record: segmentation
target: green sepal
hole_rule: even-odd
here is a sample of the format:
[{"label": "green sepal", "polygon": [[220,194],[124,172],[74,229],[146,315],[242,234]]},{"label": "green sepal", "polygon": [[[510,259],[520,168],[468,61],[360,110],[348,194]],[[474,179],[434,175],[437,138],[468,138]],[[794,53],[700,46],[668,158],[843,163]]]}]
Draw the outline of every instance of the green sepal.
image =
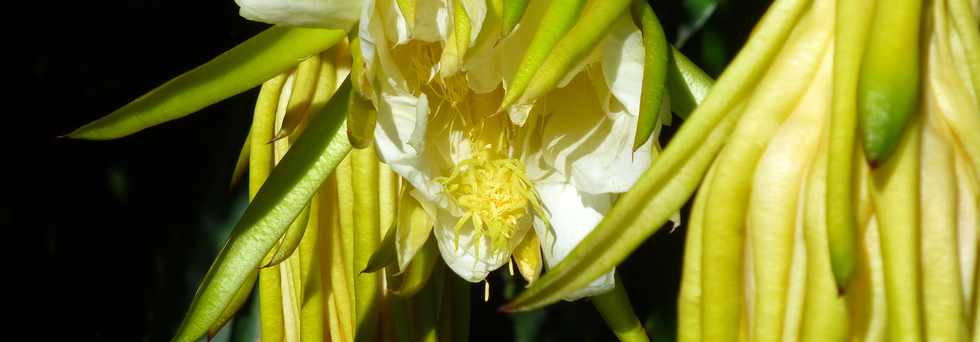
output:
[{"label": "green sepal", "polygon": [[529,0],[503,0],[502,27],[502,36],[506,36],[509,35],[520,21],[524,14]]},{"label": "green sepal", "polygon": [[242,179],[248,169],[251,150],[251,131],[247,135],[242,147],[236,160],[236,162],[229,185],[229,190],[232,190]]},{"label": "green sepal", "polygon": [[406,268],[397,278],[399,283],[391,287],[392,293],[400,297],[410,297],[414,295],[427,284],[435,268],[440,260],[440,256],[435,238],[430,236],[422,247],[418,251]]},{"label": "green sepal", "polygon": [[718,0],[682,0],[682,6],[686,13],[687,20],[678,27],[677,33],[677,37],[675,42],[676,46],[683,46],[689,38],[701,30],[714,13],[718,6]]},{"label": "green sepal", "polygon": [[310,207],[308,204],[293,221],[285,233],[273,247],[263,260],[260,267],[264,268],[277,265],[289,258],[296,250],[305,234],[310,217]]},{"label": "green sepal", "polygon": [[158,124],[183,117],[229,97],[248,90],[293,67],[303,59],[327,49],[344,37],[345,31],[320,29],[273,26],[206,63],[167,82],[106,116],[87,124],[68,134],[70,138],[97,140],[106,140],[126,136]]},{"label": "green sepal", "polygon": [[361,273],[373,273],[381,269],[389,266],[396,265],[397,260],[396,255],[397,251],[395,242],[397,234],[396,231],[397,229],[393,224],[387,231],[381,243],[371,256],[369,259],[367,264]]},{"label": "green sepal", "polygon": [[344,133],[347,107],[350,93],[350,81],[345,81],[322,112],[314,118],[305,132],[272,172],[243,215],[205,276],[173,341],[193,341],[204,335],[232,300],[235,294],[293,221],[307,205],[321,184],[352,148]]},{"label": "green sepal", "polygon": [[795,25],[809,2],[804,0],[783,0],[774,4],[756,27],[748,42],[712,89],[718,95],[706,97],[679,130],[655,163],[643,174],[630,191],[621,196],[599,224],[558,264],[511,302],[502,307],[500,311],[511,312],[532,310],[558,301],[611,270],[665,223],[685,204],[700,182],[717,153],[724,145],[735,124],[739,114],[735,109],[763,75]]},{"label": "green sepal", "polygon": [[237,312],[241,307],[249,298],[252,294],[254,286],[256,282],[258,274],[258,270],[256,269],[251,273],[243,284],[239,288],[236,292],[232,300],[225,308],[217,320],[212,324],[207,333],[208,338],[210,339],[217,335],[221,328],[237,314]]},{"label": "green sepal", "polygon": [[500,110],[505,110],[519,99],[529,85],[544,62],[548,59],[554,48],[561,40],[574,26],[577,21],[586,1],[582,0],[555,0],[549,4],[540,22],[512,80],[508,86],[505,96],[500,106]]},{"label": "green sepal", "polygon": [[908,123],[919,109],[920,77],[921,70],[919,57],[920,43],[919,30],[922,1],[912,0],[898,0],[886,3],[879,3],[875,8],[870,30],[868,34],[860,69],[857,98],[860,135],[866,158],[872,167],[885,162],[896,149]]},{"label": "green sepal", "polygon": [[[630,0],[605,0],[590,2],[582,12],[581,18],[574,25],[548,53],[547,57],[542,63],[522,94],[518,103],[529,103],[553,90],[566,75],[597,46],[606,35],[615,22],[626,12],[630,4]],[[503,103],[507,103],[507,98],[511,96],[511,92],[509,88]]]},{"label": "green sepal", "polygon": [[855,186],[854,174],[860,162],[855,146],[857,129],[857,92],[861,61],[873,14],[874,3],[859,1],[839,1],[835,16],[835,33],[837,37],[834,43],[833,97],[829,131],[826,197],[826,236],[832,273],[839,293],[844,293],[853,276],[860,250],[858,227],[854,200]]},{"label": "green sepal", "polygon": [[662,27],[651,7],[645,1],[633,0],[632,11],[635,21],[639,22],[641,28],[644,48],[644,67],[640,103],[640,111],[637,123],[637,130],[633,145],[634,151],[650,138],[658,123],[665,91],[665,83],[667,72],[667,66],[670,50]]},{"label": "green sepal", "polygon": [[347,133],[353,147],[360,149],[366,148],[373,143],[374,131],[377,119],[377,112],[370,101],[359,94],[355,92],[354,96],[351,96],[351,103],[349,107]]},{"label": "green sepal", "polygon": [[687,119],[691,112],[704,100],[715,81],[679,51],[672,48],[668,63],[666,84],[672,112],[683,119]]}]

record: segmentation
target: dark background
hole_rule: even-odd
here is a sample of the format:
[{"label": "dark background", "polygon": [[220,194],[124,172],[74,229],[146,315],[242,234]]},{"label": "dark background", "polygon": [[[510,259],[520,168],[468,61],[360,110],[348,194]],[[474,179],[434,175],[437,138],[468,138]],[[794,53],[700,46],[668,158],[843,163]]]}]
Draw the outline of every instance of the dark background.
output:
[{"label": "dark background", "polygon": [[[27,86],[13,85],[26,94],[8,95],[7,102],[20,104],[6,112],[6,160],[0,164],[9,176],[0,215],[0,223],[9,231],[27,234],[41,254],[13,260],[27,270],[7,272],[6,278],[27,287],[29,294],[13,300],[25,303],[42,327],[31,330],[40,340],[61,339],[88,341],[166,341],[171,336],[206,269],[245,206],[244,189],[227,190],[236,157],[248,128],[256,90],[233,97],[185,118],[167,123],[119,140],[99,142],[69,140],[57,137],[104,115],[180,73],[206,61],[267,27],[239,18],[234,1],[144,0],[49,3],[26,11],[39,17],[32,25],[13,28],[12,33],[28,41],[16,54],[29,57],[29,69],[13,66],[15,73],[29,73]],[[674,340],[675,309],[685,228],[660,230],[619,268],[637,313],[655,340]],[[505,302],[505,286],[494,286],[491,303],[481,303],[482,285],[473,287],[472,339],[504,340],[614,340],[589,302],[560,303],[535,312],[512,316],[495,313],[496,307]],[[720,72],[765,9],[765,1],[721,2],[704,27],[688,40],[681,50],[714,76]],[[693,27],[697,9],[713,0],[654,1],[653,5],[671,42],[676,41],[680,27]],[[20,247],[20,238],[8,238],[8,244]]]}]

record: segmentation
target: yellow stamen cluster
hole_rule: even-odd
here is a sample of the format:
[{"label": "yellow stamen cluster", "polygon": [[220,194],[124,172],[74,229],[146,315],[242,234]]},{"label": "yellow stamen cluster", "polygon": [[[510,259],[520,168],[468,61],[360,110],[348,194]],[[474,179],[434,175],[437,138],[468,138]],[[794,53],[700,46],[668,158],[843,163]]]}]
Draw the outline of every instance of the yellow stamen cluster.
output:
[{"label": "yellow stamen cluster", "polygon": [[433,118],[442,116],[443,130],[461,130],[474,145],[471,157],[453,166],[448,177],[440,177],[435,180],[443,185],[445,193],[452,203],[463,212],[455,228],[454,246],[459,249],[459,237],[464,226],[470,221],[474,230],[472,244],[479,259],[482,240],[487,239],[490,254],[508,250],[520,223],[531,207],[539,217],[547,219],[532,185],[525,175],[523,162],[508,157],[511,133],[509,120],[504,116],[495,116],[482,112],[474,103],[476,96],[469,87],[465,72],[458,72],[450,76],[441,75],[433,68],[439,63],[443,48],[440,44],[417,41],[411,41],[395,48],[394,53],[399,56],[404,56],[405,75],[413,92],[417,95],[425,94],[430,102],[430,114]]},{"label": "yellow stamen cluster", "polygon": [[456,238],[455,243],[458,249],[459,232],[467,222],[472,222],[474,229],[474,239],[472,243],[477,244],[476,252],[478,258],[480,253],[478,242],[484,238],[488,238],[491,252],[507,249],[520,221],[528,212],[529,205],[539,214],[543,214],[532,185],[525,175],[523,163],[519,160],[508,158],[492,158],[490,144],[479,146],[472,157],[454,166],[450,176],[436,179],[444,186],[444,190],[454,204],[465,213],[455,225]]},{"label": "yellow stamen cluster", "polygon": [[395,47],[394,52],[395,56],[405,56],[397,59],[406,62],[405,75],[414,94],[419,95],[425,93],[429,98],[444,101],[454,108],[459,106],[466,101],[469,91],[466,79],[463,73],[457,73],[451,76],[445,77],[432,73],[439,73],[434,69],[440,61],[442,50],[441,44],[412,40],[405,44]]}]

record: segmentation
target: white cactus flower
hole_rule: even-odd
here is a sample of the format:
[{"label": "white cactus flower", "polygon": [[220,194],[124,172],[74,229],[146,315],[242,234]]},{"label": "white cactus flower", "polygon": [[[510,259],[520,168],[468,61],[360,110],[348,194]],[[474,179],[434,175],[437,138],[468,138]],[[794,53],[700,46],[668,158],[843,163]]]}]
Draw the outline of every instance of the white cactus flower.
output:
[{"label": "white cactus flower", "polygon": [[[477,0],[362,1],[359,28],[360,50],[365,69],[362,90],[372,100],[378,112],[374,143],[382,160],[413,187],[412,196],[419,201],[435,225],[433,230],[445,263],[461,277],[471,282],[483,281],[488,273],[507,263],[514,249],[530,231],[538,235],[546,265],[556,265],[596,226],[621,192],[627,191],[652,161],[655,138],[632,150],[639,110],[644,52],[640,32],[631,20],[619,20],[586,60],[567,75],[561,87],[528,105],[502,113],[497,110],[533,35],[548,1],[531,3],[516,30],[502,38],[500,16],[491,2]],[[321,9],[331,6],[354,8],[336,1],[262,1],[238,0],[244,17],[283,24],[306,25],[339,21]],[[612,271],[566,299],[571,300],[608,291],[615,285]],[[409,260],[418,247],[400,248],[399,260]]]}]

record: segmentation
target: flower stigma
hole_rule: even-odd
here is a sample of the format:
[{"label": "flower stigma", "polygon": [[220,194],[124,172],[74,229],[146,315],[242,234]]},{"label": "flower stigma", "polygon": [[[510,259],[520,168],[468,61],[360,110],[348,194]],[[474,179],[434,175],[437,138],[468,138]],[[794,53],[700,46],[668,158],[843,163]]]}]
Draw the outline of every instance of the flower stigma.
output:
[{"label": "flower stigma", "polygon": [[460,131],[470,143],[470,155],[459,162],[452,165],[447,176],[434,179],[441,184],[448,199],[462,213],[454,228],[454,245],[458,250],[461,230],[468,222],[472,223],[474,233],[472,241],[478,258],[481,253],[480,240],[487,239],[490,254],[509,250],[512,241],[521,236],[514,236],[522,219],[533,209],[538,216],[545,216],[533,185],[525,174],[523,162],[510,156],[513,151],[511,141],[515,130],[521,128],[511,124],[506,115],[494,115],[493,110],[501,99],[499,90],[488,94],[476,94],[469,88],[466,72],[457,72],[450,75],[439,75],[438,67],[442,51],[440,44],[414,40],[394,48],[395,57],[405,56],[401,61],[406,64],[406,78],[413,93],[426,96],[430,101],[430,122],[440,122],[442,131]]},{"label": "flower stigma", "polygon": [[[534,186],[525,173],[525,164],[511,155],[516,153],[512,142],[517,130],[526,129],[511,123],[507,116],[493,113],[502,99],[502,89],[484,93],[476,93],[470,88],[465,69],[446,75],[439,71],[444,51],[441,43],[412,40],[392,48],[393,60],[398,63],[410,92],[416,96],[425,96],[429,101],[429,122],[439,128],[429,130],[428,134],[460,133],[467,140],[469,153],[463,154],[459,162],[446,164],[448,176],[436,177],[450,203],[459,210],[459,218],[454,227],[454,247],[459,248],[460,235],[468,222],[473,226],[472,245],[478,260],[483,252],[493,254],[510,251],[513,240],[523,238],[516,235],[520,224],[530,225],[530,220],[521,221],[532,211],[548,223]],[[480,251],[484,238],[490,251]]]},{"label": "flower stigma", "polygon": [[[474,229],[474,242],[484,238],[488,239],[491,252],[507,250],[520,221],[528,212],[530,206],[540,216],[544,216],[531,182],[525,176],[523,163],[516,159],[493,156],[491,143],[479,147],[472,157],[461,162],[454,166],[449,177],[441,177],[436,180],[444,186],[444,190],[450,199],[463,213],[455,227],[455,243],[457,248],[461,229],[468,222],[472,222]],[[477,254],[481,253],[477,247]]]}]

